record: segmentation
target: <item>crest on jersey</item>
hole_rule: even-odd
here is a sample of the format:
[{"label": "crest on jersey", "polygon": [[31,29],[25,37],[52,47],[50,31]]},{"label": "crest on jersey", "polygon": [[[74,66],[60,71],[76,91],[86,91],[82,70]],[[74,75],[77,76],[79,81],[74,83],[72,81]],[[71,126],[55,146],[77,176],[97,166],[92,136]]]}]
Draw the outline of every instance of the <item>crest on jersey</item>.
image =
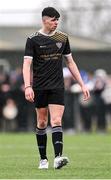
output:
[{"label": "crest on jersey", "polygon": [[61,42],[57,42],[59,43],[56,43],[56,46],[60,49],[62,47],[62,43]]}]

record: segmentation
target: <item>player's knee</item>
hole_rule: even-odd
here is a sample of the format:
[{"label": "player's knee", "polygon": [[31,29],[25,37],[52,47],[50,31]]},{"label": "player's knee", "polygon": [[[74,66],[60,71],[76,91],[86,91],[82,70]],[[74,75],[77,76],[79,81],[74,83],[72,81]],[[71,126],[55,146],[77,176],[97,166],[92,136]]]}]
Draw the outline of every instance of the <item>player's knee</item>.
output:
[{"label": "player's knee", "polygon": [[51,125],[52,127],[57,126],[61,126],[62,125],[61,121],[61,117],[57,116],[59,117],[52,118],[51,121]]},{"label": "player's knee", "polygon": [[40,128],[46,128],[47,126],[47,121],[45,120],[39,120],[37,124],[37,127]]}]

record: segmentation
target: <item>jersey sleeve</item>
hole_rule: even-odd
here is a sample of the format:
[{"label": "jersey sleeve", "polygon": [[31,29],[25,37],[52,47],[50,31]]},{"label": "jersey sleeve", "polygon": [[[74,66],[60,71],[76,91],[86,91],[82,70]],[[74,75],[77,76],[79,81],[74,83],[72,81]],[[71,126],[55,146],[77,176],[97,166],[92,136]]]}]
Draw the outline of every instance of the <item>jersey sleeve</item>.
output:
[{"label": "jersey sleeve", "polygon": [[33,43],[29,37],[26,42],[26,43],[25,49],[24,58],[28,58],[33,59],[34,52]]},{"label": "jersey sleeve", "polygon": [[67,56],[71,55],[71,51],[69,41],[69,39],[67,38],[65,46],[63,51],[63,55],[67,57]]}]

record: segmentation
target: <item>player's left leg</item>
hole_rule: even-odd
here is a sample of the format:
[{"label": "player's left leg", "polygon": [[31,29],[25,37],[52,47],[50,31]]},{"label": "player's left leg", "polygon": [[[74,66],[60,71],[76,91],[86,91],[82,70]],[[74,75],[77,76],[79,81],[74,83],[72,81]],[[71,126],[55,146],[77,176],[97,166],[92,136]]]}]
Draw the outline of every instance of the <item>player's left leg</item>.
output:
[{"label": "player's left leg", "polygon": [[51,104],[49,106],[50,117],[50,121],[52,129],[52,140],[54,148],[55,156],[55,157],[60,156],[62,155],[63,145],[63,135],[62,124],[61,120],[62,122],[62,117],[64,110],[64,106]]},{"label": "player's left leg", "polygon": [[54,148],[55,155],[54,164],[54,168],[59,169],[67,164],[69,160],[68,159],[67,157],[62,157],[63,145],[63,137],[62,122],[62,118],[64,111],[64,105],[50,104],[49,104],[50,120],[50,121],[52,128],[52,140]]}]

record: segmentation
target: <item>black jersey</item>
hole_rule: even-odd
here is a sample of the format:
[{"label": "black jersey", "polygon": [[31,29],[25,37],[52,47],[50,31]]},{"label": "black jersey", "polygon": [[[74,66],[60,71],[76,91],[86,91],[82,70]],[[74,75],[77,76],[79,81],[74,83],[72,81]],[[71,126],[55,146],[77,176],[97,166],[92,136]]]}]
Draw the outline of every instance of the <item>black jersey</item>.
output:
[{"label": "black jersey", "polygon": [[33,59],[33,88],[39,90],[44,89],[49,89],[64,88],[63,74],[62,65],[62,55],[66,55],[66,56],[70,54],[70,47],[68,37],[65,33],[63,33],[60,31],[56,31],[53,35],[49,36],[43,34],[39,32],[37,32],[33,35],[29,37],[28,38],[26,44],[25,50],[25,54],[24,58],[28,57]]}]

